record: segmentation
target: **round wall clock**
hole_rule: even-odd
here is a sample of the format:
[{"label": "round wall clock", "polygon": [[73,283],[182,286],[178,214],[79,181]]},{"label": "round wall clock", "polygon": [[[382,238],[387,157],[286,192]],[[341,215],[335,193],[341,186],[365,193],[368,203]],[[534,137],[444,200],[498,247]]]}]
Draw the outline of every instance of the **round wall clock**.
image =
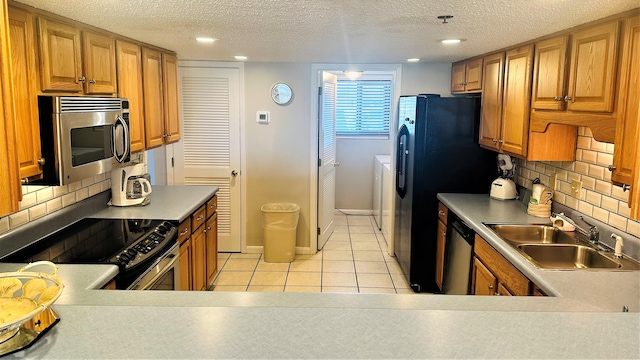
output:
[{"label": "round wall clock", "polygon": [[273,100],[276,104],[283,105],[288,104],[292,99],[293,94],[291,88],[287,84],[283,83],[277,83],[272,87],[271,92],[271,96]]}]

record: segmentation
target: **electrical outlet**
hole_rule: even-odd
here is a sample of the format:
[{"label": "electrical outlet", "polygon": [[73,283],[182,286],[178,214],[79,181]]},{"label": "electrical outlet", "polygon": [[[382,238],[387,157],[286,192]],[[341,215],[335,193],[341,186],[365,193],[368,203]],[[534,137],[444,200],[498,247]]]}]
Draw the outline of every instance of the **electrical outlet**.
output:
[{"label": "electrical outlet", "polygon": [[549,183],[549,187],[553,190],[555,190],[556,183],[557,177],[557,173],[555,173],[551,175]]},{"label": "electrical outlet", "polygon": [[573,180],[572,179],[571,184],[572,195],[577,198],[580,198],[582,187],[582,183],[581,181]]}]

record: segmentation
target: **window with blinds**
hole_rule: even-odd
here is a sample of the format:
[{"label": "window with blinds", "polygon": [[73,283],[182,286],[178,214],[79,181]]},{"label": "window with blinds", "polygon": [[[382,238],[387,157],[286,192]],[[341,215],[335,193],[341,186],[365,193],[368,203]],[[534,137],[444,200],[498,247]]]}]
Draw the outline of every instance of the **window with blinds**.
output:
[{"label": "window with blinds", "polygon": [[337,84],[336,105],[336,136],[348,137],[355,136],[380,137],[388,138],[389,134],[391,111],[392,80],[338,80]]}]

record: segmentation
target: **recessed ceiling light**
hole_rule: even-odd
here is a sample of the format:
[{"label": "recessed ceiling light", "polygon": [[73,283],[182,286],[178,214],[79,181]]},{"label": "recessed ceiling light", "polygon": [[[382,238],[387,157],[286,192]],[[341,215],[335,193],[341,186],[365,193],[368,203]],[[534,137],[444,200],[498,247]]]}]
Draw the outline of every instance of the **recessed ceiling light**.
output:
[{"label": "recessed ceiling light", "polygon": [[407,62],[418,62],[421,60],[418,58],[409,58],[408,57]]},{"label": "recessed ceiling light", "polygon": [[456,44],[461,42],[463,40],[459,39],[445,39],[440,41],[444,44]]},{"label": "recessed ceiling light", "polygon": [[212,43],[216,41],[216,39],[215,38],[205,37],[197,37],[196,40],[197,41],[201,43]]},{"label": "recessed ceiling light", "polygon": [[237,60],[247,60],[247,56],[243,56],[237,55],[239,56],[235,56],[233,57]]}]

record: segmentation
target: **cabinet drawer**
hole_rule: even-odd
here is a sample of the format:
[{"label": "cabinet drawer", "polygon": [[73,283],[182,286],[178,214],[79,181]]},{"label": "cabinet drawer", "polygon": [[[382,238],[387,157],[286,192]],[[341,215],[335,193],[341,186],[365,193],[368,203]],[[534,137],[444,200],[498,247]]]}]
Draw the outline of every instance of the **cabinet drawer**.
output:
[{"label": "cabinet drawer", "polygon": [[477,256],[497,278],[500,283],[504,284],[511,294],[518,296],[524,296],[529,295],[529,280],[524,275],[482,238],[476,234],[475,240],[474,251]]},{"label": "cabinet drawer", "polygon": [[447,224],[448,209],[445,205],[440,202],[438,204],[438,218],[445,224]]},{"label": "cabinet drawer", "polygon": [[209,219],[217,210],[217,196],[214,195],[206,204],[206,218]]},{"label": "cabinet drawer", "polygon": [[190,237],[191,233],[191,223],[190,219],[187,219],[180,224],[178,228],[178,243],[181,244],[185,242]]},{"label": "cabinet drawer", "polygon": [[191,228],[192,232],[197,230],[205,221],[206,207],[207,206],[203,205],[191,215]]}]

